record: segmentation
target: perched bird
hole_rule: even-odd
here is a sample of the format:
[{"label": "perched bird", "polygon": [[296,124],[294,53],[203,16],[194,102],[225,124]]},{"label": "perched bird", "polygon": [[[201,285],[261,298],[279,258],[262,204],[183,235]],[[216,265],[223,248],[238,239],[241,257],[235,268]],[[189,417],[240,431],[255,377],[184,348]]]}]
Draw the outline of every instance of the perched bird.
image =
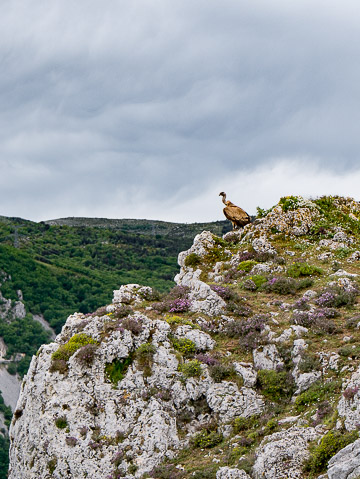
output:
[{"label": "perched bird", "polygon": [[250,216],[241,208],[235,205],[231,202],[226,200],[226,193],[222,192],[218,195],[222,197],[222,202],[227,206],[223,210],[225,217],[232,222],[233,228],[235,230],[248,224],[251,222]]}]

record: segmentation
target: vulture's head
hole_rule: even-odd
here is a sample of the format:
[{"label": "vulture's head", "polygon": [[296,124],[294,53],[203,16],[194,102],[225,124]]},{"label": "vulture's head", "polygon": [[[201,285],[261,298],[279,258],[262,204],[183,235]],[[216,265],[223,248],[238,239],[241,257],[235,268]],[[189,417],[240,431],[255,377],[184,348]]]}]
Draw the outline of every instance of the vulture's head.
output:
[{"label": "vulture's head", "polygon": [[220,196],[226,197],[226,193],[224,192],[220,192],[219,195]]}]

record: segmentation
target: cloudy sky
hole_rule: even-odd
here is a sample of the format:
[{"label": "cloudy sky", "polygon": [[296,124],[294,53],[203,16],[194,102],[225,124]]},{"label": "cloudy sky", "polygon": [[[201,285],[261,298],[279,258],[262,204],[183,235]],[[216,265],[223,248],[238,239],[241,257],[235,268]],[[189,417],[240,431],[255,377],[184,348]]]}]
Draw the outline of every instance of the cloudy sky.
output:
[{"label": "cloudy sky", "polygon": [[358,1],[312,0],[103,0],[3,0],[0,19],[0,215],[18,216],[37,221],[68,216],[146,218],[188,222],[222,219],[222,206],[218,193],[225,190],[233,202],[254,214],[256,206],[269,207],[283,195],[302,194],[308,197],[329,194],[350,195],[360,201],[360,34]]}]

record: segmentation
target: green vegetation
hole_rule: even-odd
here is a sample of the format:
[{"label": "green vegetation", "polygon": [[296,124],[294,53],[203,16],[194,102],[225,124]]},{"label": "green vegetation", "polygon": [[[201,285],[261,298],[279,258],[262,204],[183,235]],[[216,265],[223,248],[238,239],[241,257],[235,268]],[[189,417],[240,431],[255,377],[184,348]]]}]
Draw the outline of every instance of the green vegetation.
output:
[{"label": "green vegetation", "polygon": [[199,377],[201,374],[202,369],[201,368],[201,363],[197,360],[192,360],[185,363],[179,365],[178,370],[182,373],[185,378],[195,377]]},{"label": "green vegetation", "polygon": [[340,392],[341,388],[341,381],[332,381],[325,383],[317,382],[313,384],[310,388],[302,393],[296,398],[295,403],[295,407],[297,412],[301,412],[305,410],[309,405],[322,401],[329,398],[332,394]]},{"label": "green vegetation", "polygon": [[258,384],[262,394],[267,398],[273,401],[277,402],[288,399],[293,394],[294,390],[294,383],[291,374],[284,372],[278,372],[271,370],[259,370],[258,373]]},{"label": "green vegetation", "polygon": [[201,264],[201,260],[200,256],[195,253],[191,253],[185,258],[184,264],[188,267],[194,267],[200,264]]},{"label": "green vegetation", "polygon": [[359,433],[356,431],[348,432],[330,431],[321,439],[320,444],[315,447],[312,452],[310,457],[305,465],[305,470],[314,473],[319,473],[325,470],[329,460],[341,449],[352,443],[359,437]]},{"label": "green vegetation", "polygon": [[7,436],[2,436],[4,435],[0,434],[0,478],[5,479],[7,476],[8,469],[9,463],[8,451],[9,449],[9,440]]},{"label": "green vegetation", "polygon": [[10,407],[5,405],[3,397],[0,391],[0,411],[3,415],[5,419],[5,424],[8,428],[10,425],[10,424],[12,416],[12,412]]},{"label": "green vegetation", "polygon": [[64,416],[60,417],[55,420],[55,425],[60,429],[65,429],[68,425],[67,418]]},{"label": "green vegetation", "polygon": [[134,359],[130,356],[122,360],[116,359],[112,363],[108,363],[105,367],[105,374],[108,380],[116,387],[119,381],[120,381],[124,378],[129,367],[133,360]]},{"label": "green vegetation", "polygon": [[251,270],[258,262],[254,260],[247,260],[240,262],[240,264],[238,266],[238,270],[244,271],[246,272],[250,272]]},{"label": "green vegetation", "polygon": [[196,434],[191,440],[191,445],[192,443],[195,447],[202,448],[211,448],[219,444],[223,439],[223,438],[222,434],[218,433],[214,430],[210,431],[206,429]]},{"label": "green vegetation", "polygon": [[80,334],[76,334],[65,344],[60,346],[57,351],[52,354],[52,360],[62,360],[66,361],[79,349],[84,346],[88,344],[96,344],[97,342],[89,336],[85,334],[81,333]]},{"label": "green vegetation", "polygon": [[149,377],[152,373],[151,368],[153,360],[153,356],[156,351],[156,347],[151,343],[144,343],[136,350],[135,355],[139,365],[140,369],[142,369],[145,377]]},{"label": "green vegetation", "polygon": [[39,323],[34,320],[30,314],[27,314],[24,319],[19,319],[17,318],[8,323],[5,319],[0,319],[0,335],[4,340],[8,348],[6,357],[9,358],[14,354],[18,352],[24,353],[25,355],[19,362],[10,364],[8,367],[9,372],[13,374],[18,373],[22,376],[27,372],[32,356],[42,344],[49,342],[50,338],[50,333],[44,329]]},{"label": "green vegetation", "polygon": [[173,347],[187,357],[193,355],[196,351],[196,346],[194,342],[189,339],[185,338],[181,338],[171,337],[171,339]]},{"label": "green vegetation", "polygon": [[310,265],[306,263],[296,262],[295,264],[295,262],[287,268],[287,275],[294,278],[299,278],[297,277],[304,276],[319,275],[323,274],[323,270],[320,268],[316,266]]}]

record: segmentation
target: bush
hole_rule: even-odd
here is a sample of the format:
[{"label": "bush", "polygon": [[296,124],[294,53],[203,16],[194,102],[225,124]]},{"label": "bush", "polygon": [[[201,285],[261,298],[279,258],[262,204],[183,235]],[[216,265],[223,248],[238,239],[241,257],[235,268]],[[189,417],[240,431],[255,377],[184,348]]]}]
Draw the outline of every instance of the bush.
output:
[{"label": "bush", "polygon": [[81,363],[85,365],[89,366],[93,363],[95,356],[96,351],[99,345],[95,344],[88,344],[84,346],[77,352],[76,359]]},{"label": "bush", "polygon": [[250,351],[255,348],[262,343],[264,339],[261,335],[261,333],[265,327],[268,317],[262,314],[258,314],[246,320],[236,320],[228,323],[224,329],[225,334],[230,337],[239,338],[239,344],[240,348],[246,351]]},{"label": "bush", "polygon": [[54,372],[58,372],[62,374],[65,374],[68,370],[68,365],[66,361],[61,359],[58,359],[54,360],[54,358],[51,362],[49,370],[49,372],[53,373]]},{"label": "bush", "polygon": [[215,431],[213,431],[203,430],[197,434],[192,438],[190,442],[195,447],[202,448],[211,448],[219,444],[223,440],[223,436]]},{"label": "bush", "polygon": [[65,429],[68,425],[67,418],[64,416],[60,417],[55,420],[55,425],[60,429]]},{"label": "bush", "polygon": [[178,370],[182,373],[185,378],[194,377],[198,377],[200,376],[202,371],[201,367],[201,363],[197,360],[193,360],[187,362],[180,365],[179,364]]},{"label": "bush", "polygon": [[303,354],[299,363],[298,364],[299,371],[302,373],[307,373],[316,370],[320,370],[321,368],[321,364],[319,359],[314,355],[306,354],[307,353]]},{"label": "bush", "polygon": [[357,329],[358,325],[360,322],[360,315],[356,315],[356,316],[349,318],[346,322],[346,327],[349,329]]},{"label": "bush", "polygon": [[341,382],[336,381],[332,381],[327,383],[316,382],[307,390],[302,393],[296,398],[295,403],[295,407],[298,412],[302,412],[309,406],[316,402],[319,402],[328,399],[329,396],[337,392],[341,389]]},{"label": "bush", "polygon": [[84,346],[88,344],[98,344],[96,341],[86,334],[80,333],[81,334],[76,334],[66,343],[60,346],[57,351],[52,354],[53,361],[58,359],[66,361],[79,349]]},{"label": "bush", "polygon": [[257,263],[257,261],[253,260],[247,260],[240,262],[240,264],[238,266],[238,270],[246,272],[250,272],[254,265],[255,266]]},{"label": "bush", "polygon": [[233,365],[229,366],[220,363],[209,366],[209,371],[210,375],[215,382],[220,382],[232,376],[236,375],[235,369],[234,369]]},{"label": "bush", "polygon": [[267,292],[271,292],[283,295],[294,295],[298,290],[310,287],[313,283],[312,279],[308,278],[302,280],[296,281],[295,279],[282,277],[274,277],[269,280],[265,285],[264,283],[263,289]]},{"label": "bush", "polygon": [[241,432],[259,427],[260,423],[260,417],[256,415],[248,417],[239,417],[235,418],[233,424],[234,431],[237,435]]},{"label": "bush", "polygon": [[125,376],[129,366],[132,362],[132,356],[121,360],[116,359],[111,363],[107,363],[105,367],[105,374],[108,380],[116,386],[117,386],[118,382],[122,380]]},{"label": "bush", "polygon": [[339,287],[331,287],[322,291],[315,302],[320,306],[331,307],[335,307],[337,308],[342,306],[351,307],[354,305],[358,291],[356,290],[350,291],[346,291]]},{"label": "bush", "polygon": [[200,256],[195,253],[191,253],[187,256],[186,257],[184,263],[186,267],[194,267],[200,264],[201,264],[201,260]]},{"label": "bush", "polygon": [[192,355],[196,352],[196,346],[194,342],[189,339],[185,338],[181,338],[171,337],[171,341],[174,348],[179,351],[185,356],[188,357]]},{"label": "bush", "polygon": [[338,351],[339,355],[345,358],[357,359],[360,358],[360,346],[357,346],[348,344],[348,345],[341,347]]},{"label": "bush", "polygon": [[261,390],[262,394],[267,398],[273,401],[278,402],[285,399],[290,398],[294,391],[294,382],[293,378],[291,374],[286,372],[277,372],[273,370],[259,370],[258,373],[258,386]]},{"label": "bush", "polygon": [[244,289],[254,291],[260,288],[263,284],[267,282],[267,278],[262,275],[253,275],[245,281],[244,281],[243,285]]},{"label": "bush", "polygon": [[299,278],[297,277],[304,276],[319,275],[323,274],[323,270],[320,268],[312,265],[306,264],[308,263],[296,262],[298,263],[294,263],[287,268],[287,275],[294,278]]},{"label": "bush", "polygon": [[319,473],[326,469],[329,460],[341,449],[355,441],[359,436],[357,431],[343,433],[339,431],[329,431],[321,440],[319,445],[315,447],[310,457],[305,465],[305,470],[314,473]]},{"label": "bush", "polygon": [[140,367],[143,371],[145,376],[147,377],[151,375],[151,367],[153,359],[153,355],[154,355],[156,351],[156,347],[151,343],[144,343],[136,350],[135,355]]}]

